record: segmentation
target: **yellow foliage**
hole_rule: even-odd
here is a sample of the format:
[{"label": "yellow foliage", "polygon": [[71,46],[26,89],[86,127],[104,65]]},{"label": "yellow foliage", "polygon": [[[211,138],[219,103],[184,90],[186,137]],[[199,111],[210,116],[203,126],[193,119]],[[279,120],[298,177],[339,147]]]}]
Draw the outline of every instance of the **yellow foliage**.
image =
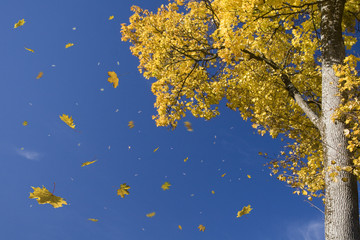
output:
[{"label": "yellow foliage", "polygon": [[14,28],[17,28],[23,25],[24,25],[25,21],[26,20],[22,19],[20,20],[16,23],[14,24]]},{"label": "yellow foliage", "polygon": [[92,218],[88,218],[88,220],[94,222],[98,222],[100,220]]},{"label": "yellow foliage", "polygon": [[155,212],[151,212],[151,213],[146,214],[146,218],[147,217],[151,218],[155,216],[156,213]]},{"label": "yellow foliage", "polygon": [[120,187],[117,191],[117,195],[120,195],[122,199],[123,197],[124,199],[125,195],[129,195],[129,193],[128,189],[130,189],[130,185],[129,187],[125,182],[123,185],[122,183]]},{"label": "yellow foliage", "polygon": [[119,80],[116,73],[112,71],[109,71],[108,73],[109,77],[107,81],[111,83],[113,83],[113,87],[116,88],[118,85]]},{"label": "yellow foliage", "polygon": [[28,197],[31,199],[35,199],[37,200],[39,204],[51,204],[54,208],[58,208],[63,206],[61,205],[67,205],[67,202],[62,198],[54,195],[50,192],[43,186],[42,188],[38,187],[35,188],[33,187],[34,192],[29,194],[31,195]]},{"label": "yellow foliage", "polygon": [[73,120],[71,116],[69,117],[68,115],[64,114],[61,116],[61,115],[59,116],[61,120],[67,124],[67,125],[73,129],[75,128],[75,123],[74,125]]},{"label": "yellow foliage", "polygon": [[246,214],[249,214],[250,213],[252,209],[250,205],[244,207],[243,208],[241,211],[238,211],[237,215],[237,219],[238,218]]},{"label": "yellow foliage", "polygon": [[98,160],[93,160],[95,161],[89,161],[82,163],[81,167],[83,167],[94,163]]},{"label": "yellow foliage", "polygon": [[31,52],[34,53],[34,51],[35,50],[31,49],[24,47],[26,50]]},{"label": "yellow foliage", "polygon": [[40,79],[43,75],[43,72],[39,72],[39,73],[36,78],[36,79]]},{"label": "yellow foliage", "polygon": [[74,46],[74,44],[73,43],[69,43],[65,45],[65,48],[68,48]]},{"label": "yellow foliage", "polygon": [[204,233],[205,229],[205,226],[201,224],[198,226],[199,231],[203,231]]},{"label": "yellow foliage", "polygon": [[168,182],[166,182],[160,187],[164,190],[169,190],[169,187],[172,185]]}]

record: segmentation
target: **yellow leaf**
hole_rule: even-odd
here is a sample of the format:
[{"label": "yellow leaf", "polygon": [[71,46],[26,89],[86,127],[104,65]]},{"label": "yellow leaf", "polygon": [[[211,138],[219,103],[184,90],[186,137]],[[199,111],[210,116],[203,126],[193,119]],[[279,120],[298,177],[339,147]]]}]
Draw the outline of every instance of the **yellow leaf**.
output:
[{"label": "yellow leaf", "polygon": [[147,217],[151,218],[155,216],[155,212],[151,212],[151,213],[146,214],[146,218]]},{"label": "yellow leaf", "polygon": [[184,162],[187,162],[188,158],[187,156],[184,160]]},{"label": "yellow leaf", "polygon": [[251,179],[251,176],[249,175],[246,176],[250,179]]},{"label": "yellow leaf", "polygon": [[34,53],[34,50],[24,47],[25,49],[33,53]]},{"label": "yellow leaf", "polygon": [[23,126],[27,126],[28,124],[27,120],[26,122],[25,120],[22,124]]},{"label": "yellow leaf", "polygon": [[114,19],[114,16],[110,16],[109,19],[110,20]]},{"label": "yellow leaf", "polygon": [[134,127],[134,122],[133,121],[129,121],[128,126],[130,129]]},{"label": "yellow leaf", "polygon": [[117,191],[117,195],[120,195],[123,199],[125,195],[129,195],[129,193],[128,189],[130,189],[130,185],[129,187],[125,182],[123,185],[122,183],[120,187]]},{"label": "yellow leaf", "polygon": [[153,152],[156,152],[159,148],[158,146],[156,149],[155,148]]},{"label": "yellow leaf", "polygon": [[39,72],[39,73],[36,78],[36,79],[40,79],[43,75],[43,72]]},{"label": "yellow leaf", "polygon": [[199,231],[203,231],[204,233],[205,229],[205,226],[201,224],[198,226]]},{"label": "yellow leaf", "polygon": [[29,194],[31,195],[28,197],[31,199],[35,199],[37,200],[39,204],[50,204],[55,208],[62,207],[62,205],[67,205],[67,203],[63,198],[56,196],[51,193],[43,186],[42,188],[38,187],[35,188],[33,187],[34,192]]},{"label": "yellow leaf", "polygon": [[68,115],[64,114],[61,116],[60,114],[59,116],[61,120],[65,122],[68,126],[74,129],[75,127],[75,123],[74,125],[73,120],[71,116],[69,117]]},{"label": "yellow leaf", "polygon": [[220,176],[223,177],[227,174],[225,173]]},{"label": "yellow leaf", "polygon": [[166,182],[160,187],[164,190],[168,190],[171,185],[169,182]]},{"label": "yellow leaf", "polygon": [[74,44],[73,43],[69,43],[65,45],[65,48],[68,48],[74,46]]},{"label": "yellow leaf", "polygon": [[89,161],[82,163],[81,167],[83,167],[94,163],[98,160],[93,160],[95,161]]},{"label": "yellow leaf", "polygon": [[17,28],[23,25],[24,25],[25,21],[26,20],[22,19],[20,20],[16,23],[14,24],[14,28]]},{"label": "yellow leaf", "polygon": [[192,132],[193,130],[191,123],[189,121],[185,121],[184,124],[187,129],[187,131],[188,131]]},{"label": "yellow leaf", "polygon": [[213,194],[215,194],[215,191],[213,190],[210,192]]},{"label": "yellow leaf", "polygon": [[252,209],[250,205],[244,207],[243,208],[241,211],[238,211],[237,215],[237,219],[238,218],[246,214],[249,214]]},{"label": "yellow leaf", "polygon": [[109,71],[108,74],[109,77],[107,81],[110,83],[113,83],[113,87],[116,88],[118,85],[119,80],[116,73],[112,71]]},{"label": "yellow leaf", "polygon": [[94,222],[98,222],[98,219],[90,218],[88,218],[88,220]]},{"label": "yellow leaf", "polygon": [[182,230],[182,226],[180,225],[178,225],[178,227],[181,231]]}]

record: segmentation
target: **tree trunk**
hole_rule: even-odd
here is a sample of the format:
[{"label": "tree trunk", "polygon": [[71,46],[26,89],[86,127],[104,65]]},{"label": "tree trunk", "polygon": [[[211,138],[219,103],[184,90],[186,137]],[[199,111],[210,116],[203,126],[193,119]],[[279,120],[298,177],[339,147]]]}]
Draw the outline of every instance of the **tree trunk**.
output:
[{"label": "tree trunk", "polygon": [[339,79],[334,73],[333,66],[337,64],[342,64],[345,56],[345,49],[342,34],[341,22],[344,9],[345,0],[329,0],[321,3],[321,37],[322,59],[322,136],[324,153],[325,179],[325,236],[326,240],[360,240],[359,212],[358,203],[357,178],[352,174],[344,171],[339,171],[335,181],[330,175],[332,171],[328,171],[329,167],[333,169],[337,166],[343,167],[352,165],[349,153],[346,148],[347,146],[347,141],[344,134],[344,123],[332,120],[332,116],[334,112],[339,106],[341,102],[341,98],[338,87]]}]

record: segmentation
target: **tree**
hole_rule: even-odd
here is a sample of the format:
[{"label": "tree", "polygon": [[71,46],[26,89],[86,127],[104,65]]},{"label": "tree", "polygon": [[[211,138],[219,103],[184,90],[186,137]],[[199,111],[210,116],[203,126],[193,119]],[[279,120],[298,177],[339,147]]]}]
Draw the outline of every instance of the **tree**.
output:
[{"label": "tree", "polygon": [[288,139],[286,150],[270,162],[273,171],[278,177],[308,197],[323,197],[325,208],[325,235],[327,240],[360,240],[357,182],[360,175],[360,127],[359,123],[360,99],[360,80],[355,66],[360,59],[348,52],[356,42],[356,31],[360,18],[360,3],[355,0],[326,0],[322,1],[306,0],[253,0],[249,1],[235,0],[200,0],[194,1],[175,0],[166,6],[162,5],[155,14],[133,5],[129,25],[122,24],[122,40],[132,42],[131,52],[140,59],[139,71],[147,78],[156,78],[151,90],[156,96],[155,106],[158,113],[154,118],[158,126],[177,126],[178,121],[189,111],[196,117],[210,119],[220,114],[217,106],[223,99],[229,108],[240,112],[245,121],[249,117],[262,136],[267,132],[275,139],[280,133]]}]

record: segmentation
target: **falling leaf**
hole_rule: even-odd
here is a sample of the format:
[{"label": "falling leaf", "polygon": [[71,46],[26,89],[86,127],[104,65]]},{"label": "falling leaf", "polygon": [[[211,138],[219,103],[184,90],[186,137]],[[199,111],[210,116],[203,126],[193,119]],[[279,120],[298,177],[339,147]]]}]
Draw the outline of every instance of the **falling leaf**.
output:
[{"label": "falling leaf", "polygon": [[125,195],[129,195],[129,193],[128,189],[130,189],[130,185],[129,187],[125,182],[123,185],[122,183],[120,187],[117,191],[117,195],[120,195],[123,199]]},{"label": "falling leaf", "polygon": [[238,218],[246,214],[249,214],[252,209],[250,205],[244,207],[243,208],[241,211],[238,211],[237,215],[237,219]]},{"label": "falling leaf", "polygon": [[76,29],[76,27],[74,27],[71,29],[75,31]]},{"label": "falling leaf", "polygon": [[158,146],[157,148],[152,151],[155,152],[160,148]]},{"label": "falling leaf", "polygon": [[101,88],[100,91],[104,91],[104,88]]},{"label": "falling leaf", "polygon": [[65,45],[65,48],[68,48],[74,46],[74,44],[73,43],[69,43]]},{"label": "falling leaf", "polygon": [[184,160],[184,162],[187,162],[188,158],[187,156]]},{"label": "falling leaf", "polygon": [[169,187],[172,185],[168,182],[166,182],[160,187],[164,190],[169,190]]},{"label": "falling leaf", "polygon": [[14,24],[14,28],[17,28],[23,25],[24,25],[25,21],[26,20],[22,19],[20,20],[16,23]]},{"label": "falling leaf", "polygon": [[134,127],[134,122],[133,121],[129,121],[128,126],[130,129]]},{"label": "falling leaf", "polygon": [[114,19],[114,16],[110,16],[109,19],[110,20]]},{"label": "falling leaf", "polygon": [[88,218],[88,220],[94,222],[98,222],[100,220],[92,218]]},{"label": "falling leaf", "polygon": [[26,122],[25,120],[22,124],[23,126],[27,126],[28,124],[27,120]]},{"label": "falling leaf", "polygon": [[250,179],[251,179],[251,176],[249,175],[246,176]]},{"label": "falling leaf", "polygon": [[119,80],[116,73],[112,71],[109,71],[108,74],[109,77],[107,81],[110,83],[113,83],[113,87],[116,88],[118,85]]},{"label": "falling leaf", "polygon": [[34,53],[34,50],[24,47],[25,49],[33,53]]},{"label": "falling leaf", "polygon": [[55,208],[62,207],[62,205],[67,205],[67,202],[62,198],[54,195],[50,192],[43,186],[43,188],[37,187],[36,188],[32,187],[34,191],[32,194],[31,192],[29,198],[31,199],[35,199],[37,200],[39,204],[46,204],[46,203],[50,204]]},{"label": "falling leaf", "polygon": [[67,115],[63,114],[61,117],[59,114],[60,119],[65,122],[68,126],[74,129],[75,127],[75,123],[74,125],[73,120],[71,116],[70,117]]},{"label": "falling leaf", "polygon": [[220,176],[223,177],[227,174],[225,173]]},{"label": "falling leaf", "polygon": [[185,121],[184,124],[187,129],[187,131],[192,132],[193,130],[191,123],[189,121]]},{"label": "falling leaf", "polygon": [[180,225],[178,225],[178,227],[181,231],[182,230],[182,226]]},{"label": "falling leaf", "polygon": [[95,161],[89,161],[82,163],[81,167],[83,167],[94,163],[98,160],[93,160]]},{"label": "falling leaf", "polygon": [[146,218],[147,217],[151,218],[155,216],[156,213],[155,212],[151,212],[151,213],[146,214]]},{"label": "falling leaf", "polygon": [[205,226],[201,224],[198,226],[199,231],[203,231],[204,233],[205,229]]},{"label": "falling leaf", "polygon": [[215,194],[215,191],[213,190],[210,192],[213,194]]},{"label": "falling leaf", "polygon": [[40,79],[43,75],[43,72],[39,72],[39,73],[36,78],[36,79]]}]

